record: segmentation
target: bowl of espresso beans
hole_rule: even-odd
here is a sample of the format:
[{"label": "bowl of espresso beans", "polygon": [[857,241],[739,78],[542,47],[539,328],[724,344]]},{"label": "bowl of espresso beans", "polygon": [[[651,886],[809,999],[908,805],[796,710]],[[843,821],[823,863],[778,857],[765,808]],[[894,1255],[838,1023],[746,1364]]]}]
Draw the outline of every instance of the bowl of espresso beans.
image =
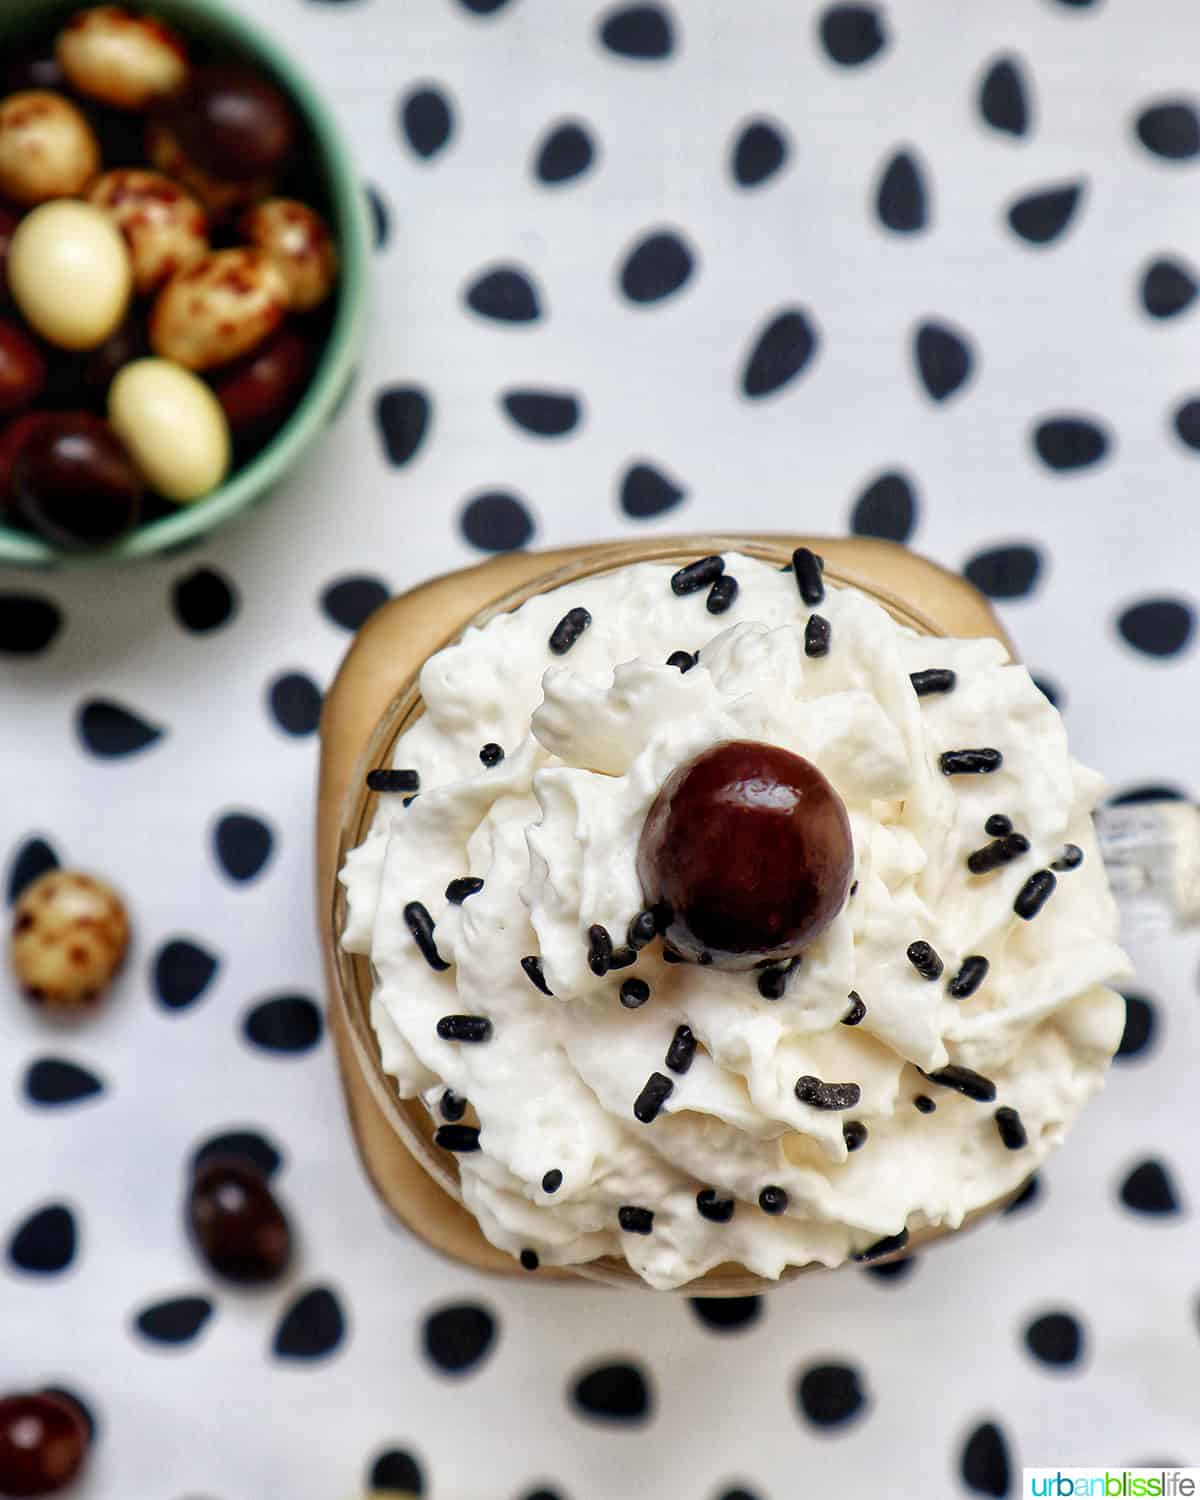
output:
[{"label": "bowl of espresso beans", "polygon": [[52,0],[4,0],[0,7],[0,562],[36,566],[143,558],[196,541],[271,491],[307,446],[326,429],[353,377],[365,324],[369,223],[364,191],[334,119],[302,74],[274,43],[216,0],[155,0],[152,10],[132,5],[71,5]]}]

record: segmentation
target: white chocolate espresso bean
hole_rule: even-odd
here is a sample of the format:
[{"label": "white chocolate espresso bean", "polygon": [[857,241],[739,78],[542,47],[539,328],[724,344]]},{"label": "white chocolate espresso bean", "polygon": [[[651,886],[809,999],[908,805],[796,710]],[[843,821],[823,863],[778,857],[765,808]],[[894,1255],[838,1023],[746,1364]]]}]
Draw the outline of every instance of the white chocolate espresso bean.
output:
[{"label": "white chocolate espresso bean", "polygon": [[9,288],[17,307],[33,328],[51,343],[69,350],[89,350],[103,343],[123,321],[134,281],[129,254],[120,233],[100,210],[82,202],[62,201],[40,205],[21,221],[12,236],[7,265]]},{"label": "white chocolate espresso bean", "polygon": [[129,248],[136,291],[141,297],[155,293],[174,275],[197,264],[208,251],[208,226],[205,211],[196,199],[164,174],[130,167],[107,172],[98,177],[87,193],[87,201],[104,212],[121,232]]},{"label": "white chocolate espresso bean", "polygon": [[337,253],[328,227],[320,214],[303,202],[285,198],[271,198],[256,205],[243,216],[241,227],[246,240],[266,252],[281,271],[287,284],[289,303],[292,310],[301,312],[313,309],[326,299],[336,282],[338,267]]},{"label": "white chocolate espresso bean", "polygon": [[82,94],[117,109],[137,111],[149,108],[155,101],[182,90],[189,72],[186,49],[179,37],[156,17],[136,14],[118,5],[104,5],[76,12],[59,33],[55,48],[56,58],[72,87]]},{"label": "white chocolate espresso bean", "polygon": [[264,251],[245,247],[211,252],[189,270],[174,277],[157,297],[150,319],[150,342],[155,354],[194,370],[207,370],[246,355],[279,326],[287,309],[287,287],[282,273]]},{"label": "white chocolate espresso bean", "polygon": [[178,503],[192,502],[211,492],[224,478],[230,466],[231,440],[227,421],[217,398],[203,381],[179,365],[160,358],[143,358],[126,365],[115,378],[109,390],[108,411],[110,423],[125,444],[149,485],[164,497]]},{"label": "white chocolate espresso bean", "polygon": [[90,125],[79,109],[60,94],[39,90],[22,90],[0,101],[0,195],[26,207],[58,198],[71,197],[81,192],[101,166],[100,146]]}]

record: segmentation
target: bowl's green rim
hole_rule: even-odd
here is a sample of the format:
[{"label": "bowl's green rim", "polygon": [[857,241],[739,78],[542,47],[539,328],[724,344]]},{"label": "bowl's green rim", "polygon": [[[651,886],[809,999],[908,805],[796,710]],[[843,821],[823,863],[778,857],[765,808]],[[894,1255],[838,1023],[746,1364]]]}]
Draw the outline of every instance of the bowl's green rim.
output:
[{"label": "bowl's green rim", "polygon": [[186,28],[189,19],[206,24],[239,49],[262,60],[282,82],[306,122],[322,156],[341,265],[336,313],[320,360],[302,400],[269,444],[212,494],[168,516],[139,527],[111,547],[75,552],[57,549],[24,532],[0,525],[0,563],[30,566],[87,566],[149,557],[206,535],[270,490],[329,421],[354,374],[365,331],[372,233],[366,191],[340,128],[329,106],[304,72],[272,38],[219,0],[161,0],[152,8]]}]

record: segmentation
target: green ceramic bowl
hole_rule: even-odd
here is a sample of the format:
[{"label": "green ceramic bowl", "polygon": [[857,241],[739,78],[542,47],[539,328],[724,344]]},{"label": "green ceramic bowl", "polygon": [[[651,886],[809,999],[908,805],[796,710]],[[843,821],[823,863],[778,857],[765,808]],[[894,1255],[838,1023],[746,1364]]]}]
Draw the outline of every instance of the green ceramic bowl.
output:
[{"label": "green ceramic bowl", "polygon": [[[334,117],[305,75],[276,43],[219,0],[155,0],[144,7],[171,23],[184,37],[224,55],[237,54],[260,64],[286,89],[311,139],[316,171],[339,252],[341,269],[329,334],[318,364],[299,404],[271,442],[208,496],[140,526],[112,547],[70,553],[54,548],[25,531],[0,525],[0,563],[28,566],[76,565],[144,558],[201,538],[266,495],[329,423],[354,374],[364,333],[370,257],[369,211],[362,183]],[[0,56],[30,33],[39,34],[82,6],[57,0],[0,0]]]}]

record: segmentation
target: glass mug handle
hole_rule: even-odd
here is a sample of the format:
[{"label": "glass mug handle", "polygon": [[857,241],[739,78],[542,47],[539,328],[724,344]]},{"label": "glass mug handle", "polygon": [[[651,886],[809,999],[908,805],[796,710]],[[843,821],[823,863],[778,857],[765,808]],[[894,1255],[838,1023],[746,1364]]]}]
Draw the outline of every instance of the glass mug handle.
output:
[{"label": "glass mug handle", "polygon": [[1169,800],[1097,808],[1094,819],[1100,851],[1121,912],[1123,925],[1132,931],[1183,930],[1200,925],[1200,807],[1184,801]]}]

